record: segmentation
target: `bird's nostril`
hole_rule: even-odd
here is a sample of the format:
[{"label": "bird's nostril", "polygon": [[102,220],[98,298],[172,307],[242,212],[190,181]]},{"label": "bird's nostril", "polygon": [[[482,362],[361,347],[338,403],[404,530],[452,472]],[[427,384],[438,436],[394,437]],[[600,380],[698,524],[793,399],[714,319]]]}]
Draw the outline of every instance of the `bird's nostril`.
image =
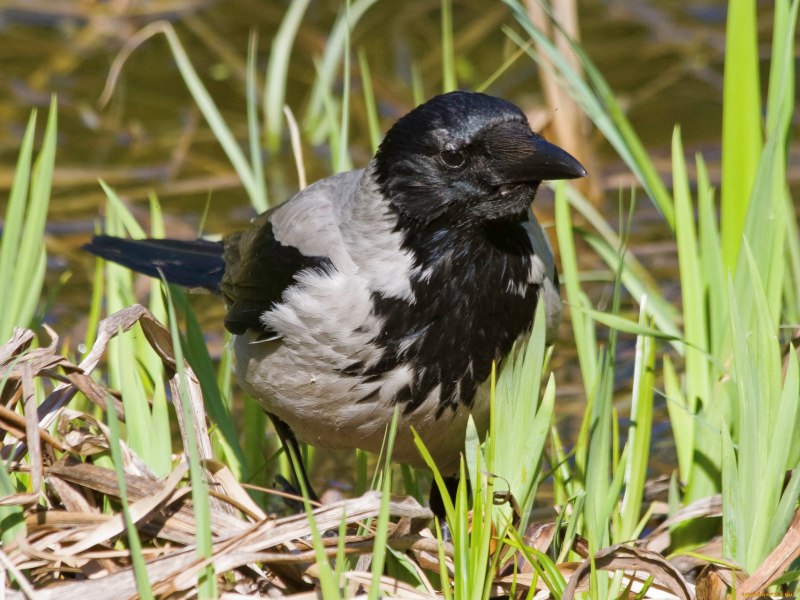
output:
[{"label": "bird's nostril", "polygon": [[510,184],[502,184],[498,189],[499,194],[502,196],[507,196],[515,190],[518,186],[518,184]]}]

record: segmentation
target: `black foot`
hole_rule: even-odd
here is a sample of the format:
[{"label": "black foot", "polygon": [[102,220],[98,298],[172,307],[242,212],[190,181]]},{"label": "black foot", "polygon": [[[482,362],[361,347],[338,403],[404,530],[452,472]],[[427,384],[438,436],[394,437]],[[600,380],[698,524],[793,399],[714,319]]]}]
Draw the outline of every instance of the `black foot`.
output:
[{"label": "black foot", "polygon": [[[285,495],[282,498],[283,503],[292,513],[299,513],[304,511],[304,504],[302,498],[302,490],[281,475],[277,473],[274,483],[277,489]],[[310,491],[309,500],[313,502],[317,501],[312,489]]]},{"label": "black foot", "polygon": [[[276,483],[281,490],[289,494],[302,498],[304,488],[310,501],[319,503],[319,499],[313,488],[302,460],[299,444],[290,427],[277,416],[267,413],[278,435],[285,453],[288,458],[291,470],[292,482],[279,475],[276,478]],[[303,502],[286,498],[285,503],[293,510],[303,511]]]}]

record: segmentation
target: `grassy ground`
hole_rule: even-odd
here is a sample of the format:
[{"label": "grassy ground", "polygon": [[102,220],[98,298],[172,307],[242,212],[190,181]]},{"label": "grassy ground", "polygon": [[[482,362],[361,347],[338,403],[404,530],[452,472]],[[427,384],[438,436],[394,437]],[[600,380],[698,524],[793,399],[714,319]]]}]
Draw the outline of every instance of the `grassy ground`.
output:
[{"label": "grassy ground", "polygon": [[[484,442],[468,434],[463,469],[471,475],[447,510],[451,541],[440,542],[440,527],[421,504],[418,475],[380,458],[373,472],[365,455],[355,457],[357,497],[281,518],[268,513],[278,505],[263,489],[283,459],[263,455],[265,422],[254,402],[246,404],[242,428],[235,424],[229,354],[213,365],[195,316],[181,290],[153,287],[147,309],[137,304],[130,273],[98,262],[90,303],[87,351],[77,360],[36,314],[46,262],[42,241],[56,148],[56,103],[50,111],[38,155],[34,158],[34,119],[24,139],[0,242],[0,340],[0,420],[4,432],[0,476],[0,554],[7,597],[124,597],[253,595],[446,597],[649,597],[708,598],[764,592],[793,594],[798,586],[800,465],[800,368],[795,347],[800,300],[800,242],[788,180],[786,151],[794,107],[794,45],[798,2],[776,1],[767,94],[761,99],[754,2],[734,0],[729,4],[724,96],[722,188],[718,201],[701,155],[694,158],[696,180],[690,181],[679,128],[672,137],[672,188],[665,186],[607,83],[580,47],[565,43],[552,23],[547,36],[517,0],[505,0],[514,25],[506,30],[520,60],[536,60],[563,87],[625,162],[638,181],[638,190],[621,193],[620,227],[613,228],[576,187],[555,186],[555,217],[563,284],[587,404],[576,443],[566,447],[553,421],[556,388],[541,330],[498,369],[490,434]],[[330,150],[332,172],[349,168],[348,134],[355,61],[373,144],[379,139],[378,117],[370,85],[368,56],[350,51],[348,28],[371,4],[355,0],[333,28],[304,115],[283,117],[287,57],[308,2],[291,3],[264,75],[256,72],[253,49],[246,72],[250,140],[243,144],[231,133],[169,24],[150,25],[132,39],[113,68],[108,92],[127,55],[153,35],[164,35],[182,76],[258,210],[270,204],[260,146],[322,144]],[[634,202],[653,202],[674,237],[679,254],[681,304],[671,304],[625,243]],[[676,469],[660,494],[648,480],[654,396],[666,397],[677,456]],[[589,301],[577,262],[577,247],[591,249],[616,276],[610,309],[600,310]],[[635,338],[635,363],[625,419],[613,394],[619,343]],[[140,238],[146,234],[109,187],[106,231]],[[442,2],[443,87],[457,88],[450,2]],[[543,481],[553,488],[552,519],[532,518],[537,491]],[[152,199],[152,236],[162,234],[159,203]],[[632,299],[640,314],[636,320],[620,310],[623,297]]]}]

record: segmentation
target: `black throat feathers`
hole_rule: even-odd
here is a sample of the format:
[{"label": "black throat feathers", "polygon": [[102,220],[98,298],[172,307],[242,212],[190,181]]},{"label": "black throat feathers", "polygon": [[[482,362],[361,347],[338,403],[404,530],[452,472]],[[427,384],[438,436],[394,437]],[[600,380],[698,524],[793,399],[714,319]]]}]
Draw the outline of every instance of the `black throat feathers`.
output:
[{"label": "black throat feathers", "polygon": [[489,377],[493,360],[501,359],[511,350],[513,343],[530,329],[535,311],[539,286],[530,282],[533,247],[520,219],[486,223],[477,228],[465,230],[432,222],[421,228],[418,222],[408,222],[399,214],[398,228],[404,235],[404,249],[411,251],[416,259],[411,281],[414,302],[373,293],[375,315],[383,319],[383,328],[374,342],[382,351],[381,358],[374,364],[357,363],[346,369],[349,374],[366,377],[368,381],[375,381],[396,367],[406,364],[412,366],[413,380],[397,394],[396,401],[404,405],[406,414],[418,408],[439,385],[439,414],[460,404],[471,405],[479,384]]}]

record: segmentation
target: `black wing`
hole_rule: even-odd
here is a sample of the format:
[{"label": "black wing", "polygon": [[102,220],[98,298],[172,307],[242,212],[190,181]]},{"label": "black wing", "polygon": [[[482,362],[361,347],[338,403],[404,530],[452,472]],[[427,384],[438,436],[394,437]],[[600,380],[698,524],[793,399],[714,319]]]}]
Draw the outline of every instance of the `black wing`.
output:
[{"label": "black wing", "polygon": [[266,217],[249,230],[232,235],[226,239],[224,257],[226,268],[221,284],[221,291],[228,305],[228,312],[225,319],[225,327],[232,333],[240,335],[249,330],[272,334],[261,321],[262,314],[280,301],[285,290],[295,283],[297,274],[307,269],[324,268],[332,263],[325,257],[304,255],[296,247],[282,244],[275,237],[272,224]]},{"label": "black wing", "polygon": [[96,236],[82,248],[93,254],[149,276],[188,288],[200,288],[223,295],[228,308],[224,326],[232,333],[240,336],[250,329],[268,335],[273,335],[260,320],[261,315],[281,300],[284,290],[296,282],[296,275],[305,269],[322,267],[331,263],[326,257],[305,256],[295,247],[281,244],[274,236],[272,225],[265,214],[251,229],[228,236],[224,241],[156,239],[133,240],[104,235]]}]

